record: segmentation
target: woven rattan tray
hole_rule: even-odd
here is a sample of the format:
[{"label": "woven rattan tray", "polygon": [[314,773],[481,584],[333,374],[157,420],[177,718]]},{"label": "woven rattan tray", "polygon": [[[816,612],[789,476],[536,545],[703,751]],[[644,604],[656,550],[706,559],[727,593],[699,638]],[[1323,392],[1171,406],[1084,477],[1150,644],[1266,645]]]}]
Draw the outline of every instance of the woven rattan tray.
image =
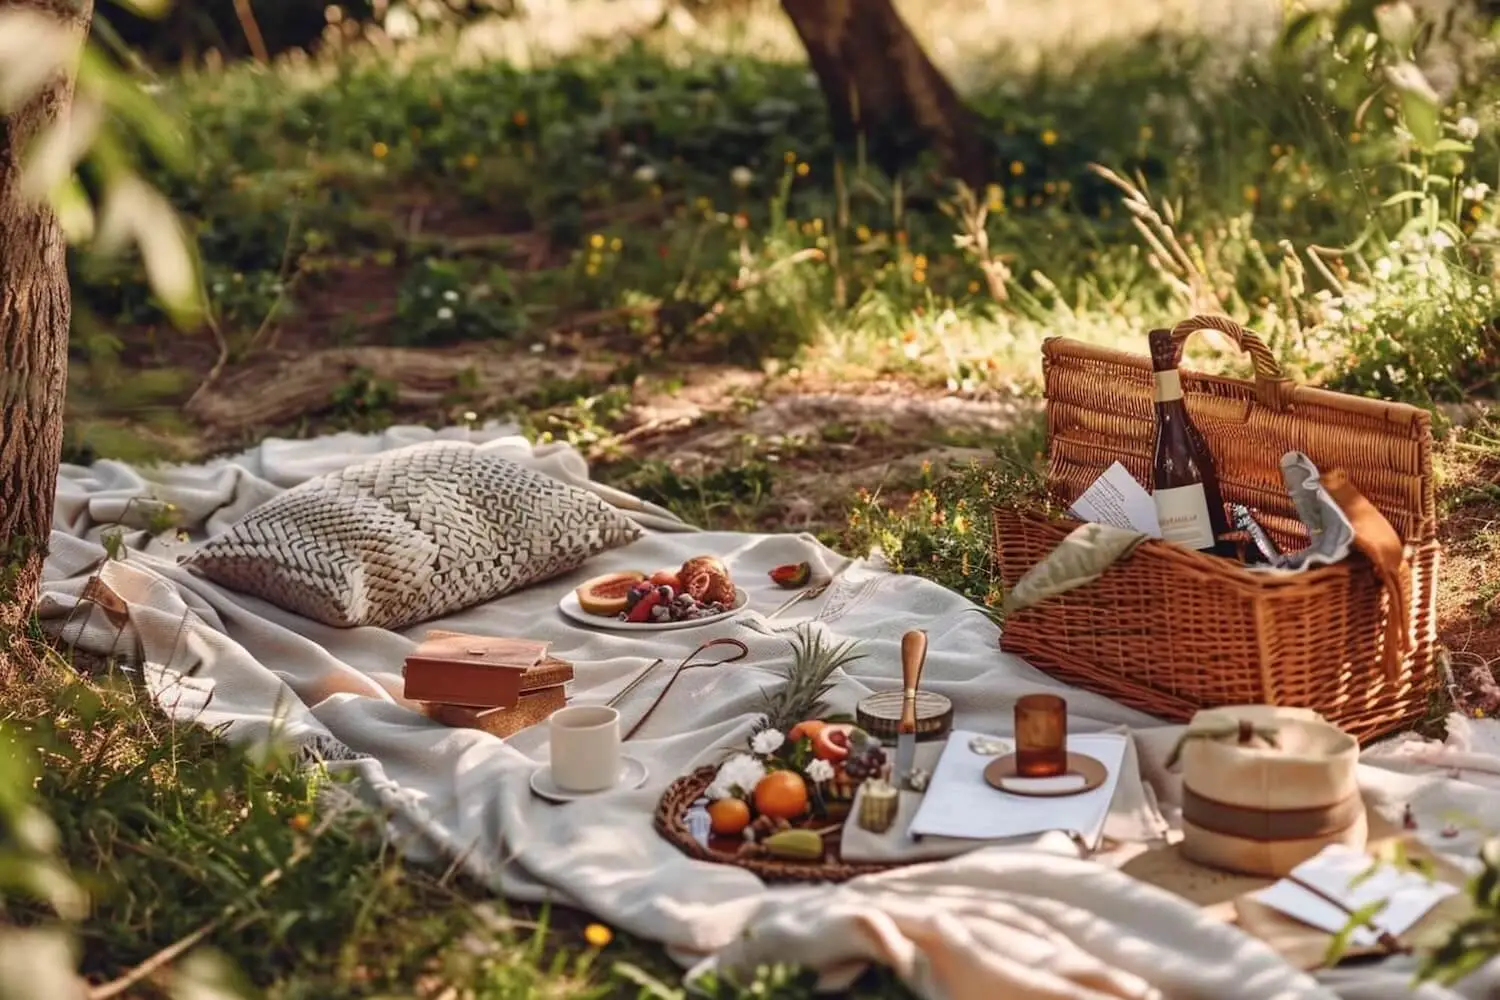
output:
[{"label": "woven rattan tray", "polygon": [[[700,860],[744,868],[767,882],[788,883],[839,883],[858,876],[886,871],[913,863],[908,861],[884,863],[847,863],[839,857],[839,835],[825,837],[825,857],[819,862],[801,862],[740,855],[736,853],[743,842],[739,837],[710,837],[708,848],[704,848],[689,832],[685,820],[688,810],[705,792],[717,773],[715,767],[705,767],[679,779],[668,788],[657,807],[655,825],[660,834],[686,854]],[[811,821],[803,825],[814,827],[828,824]]]}]

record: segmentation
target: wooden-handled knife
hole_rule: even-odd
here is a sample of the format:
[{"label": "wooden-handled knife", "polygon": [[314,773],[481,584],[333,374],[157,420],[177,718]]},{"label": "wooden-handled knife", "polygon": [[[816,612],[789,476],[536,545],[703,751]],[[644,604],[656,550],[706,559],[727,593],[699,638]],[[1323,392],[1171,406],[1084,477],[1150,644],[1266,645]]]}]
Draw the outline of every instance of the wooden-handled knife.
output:
[{"label": "wooden-handled knife", "polygon": [[916,698],[927,651],[927,634],[921,630],[910,630],[902,638],[902,648],[903,697],[901,713],[897,729],[897,751],[894,778],[898,787],[908,787],[910,774],[914,770],[917,728]]}]

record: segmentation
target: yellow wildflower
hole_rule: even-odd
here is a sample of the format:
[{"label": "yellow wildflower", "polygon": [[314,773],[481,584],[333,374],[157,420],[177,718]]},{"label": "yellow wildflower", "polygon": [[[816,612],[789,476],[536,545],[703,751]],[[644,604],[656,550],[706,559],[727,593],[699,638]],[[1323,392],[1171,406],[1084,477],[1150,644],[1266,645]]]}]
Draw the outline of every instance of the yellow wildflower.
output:
[{"label": "yellow wildflower", "polygon": [[1014,176],[1021,176],[1025,171],[1025,165],[1020,161],[1013,161],[1010,165],[1010,173]]},{"label": "yellow wildflower", "polygon": [[868,242],[871,238],[871,232],[867,226],[863,225],[858,225],[855,231],[856,238],[862,242]]},{"label": "yellow wildflower", "polygon": [[616,237],[610,241],[610,249],[616,253],[620,252],[623,246],[622,238]]},{"label": "yellow wildflower", "polygon": [[968,290],[969,294],[975,294],[979,292],[980,286],[978,281],[970,281],[968,284]]},{"label": "yellow wildflower", "polygon": [[288,821],[288,825],[293,829],[299,832],[306,832],[309,828],[311,824],[311,817],[305,813],[300,813],[291,817]]},{"label": "yellow wildflower", "polygon": [[597,250],[603,248],[605,244],[605,239],[601,234],[595,233],[589,237],[589,243],[592,248]]},{"label": "yellow wildflower", "polygon": [[809,163],[804,162],[799,162],[796,167],[796,172],[798,176],[805,177],[809,175],[810,169]]},{"label": "yellow wildflower", "polygon": [[466,169],[474,169],[478,164],[479,160],[476,154],[471,152],[464,155],[461,159],[461,165]]},{"label": "yellow wildflower", "polygon": [[1148,125],[1142,125],[1139,130],[1139,137],[1141,141],[1150,141],[1154,136],[1154,129]]},{"label": "yellow wildflower", "polygon": [[389,149],[388,144],[378,141],[372,145],[372,155],[377,159],[383,159],[388,155]]},{"label": "yellow wildflower", "polygon": [[795,163],[797,158],[795,151],[788,150],[784,155],[784,161],[789,165]]},{"label": "yellow wildflower", "polygon": [[1046,146],[1053,146],[1057,141],[1058,137],[1056,132],[1050,128],[1043,131],[1040,136],[1041,143]]},{"label": "yellow wildflower", "polygon": [[1361,140],[1361,132],[1355,131],[1350,133],[1349,140],[1351,144],[1358,144]]},{"label": "yellow wildflower", "polygon": [[916,254],[913,261],[913,266],[915,270],[925,270],[928,265],[928,260],[924,254]]},{"label": "yellow wildflower", "polygon": [[584,930],[584,938],[590,946],[600,950],[611,943],[613,935],[609,928],[602,924],[596,923],[591,923]]},{"label": "yellow wildflower", "polygon": [[1253,185],[1246,185],[1243,190],[1244,199],[1249,202],[1258,202],[1260,195],[1257,187]]}]

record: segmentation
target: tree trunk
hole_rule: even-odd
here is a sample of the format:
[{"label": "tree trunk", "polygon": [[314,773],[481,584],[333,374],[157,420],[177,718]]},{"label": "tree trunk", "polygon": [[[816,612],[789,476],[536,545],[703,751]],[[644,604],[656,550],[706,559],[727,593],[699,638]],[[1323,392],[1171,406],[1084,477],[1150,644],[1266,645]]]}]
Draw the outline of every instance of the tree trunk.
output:
[{"label": "tree trunk", "polygon": [[782,0],[782,5],[804,45],[827,102],[836,140],[847,145],[862,135],[872,159],[888,171],[898,169],[925,148],[935,150],[948,173],[979,190],[987,180],[989,164],[975,114],[964,104],[951,84],[934,65],[889,0]]},{"label": "tree trunk", "polygon": [[[66,241],[51,208],[23,200],[19,191],[21,160],[35,137],[50,123],[67,114],[72,99],[72,79],[59,78],[7,116],[0,116],[0,667],[4,664],[9,640],[33,609],[50,531],[62,442],[71,302],[66,265]],[[76,26],[81,44],[92,13],[92,2],[77,4],[64,0],[29,2],[0,2],[0,7],[15,6],[38,9]]]}]

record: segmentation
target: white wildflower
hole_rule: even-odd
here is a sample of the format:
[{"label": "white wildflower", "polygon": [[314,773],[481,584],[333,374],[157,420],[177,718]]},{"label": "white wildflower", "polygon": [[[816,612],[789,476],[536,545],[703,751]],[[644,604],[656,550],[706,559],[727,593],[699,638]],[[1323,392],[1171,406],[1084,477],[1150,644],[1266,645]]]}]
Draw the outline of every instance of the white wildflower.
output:
[{"label": "white wildflower", "polygon": [[459,293],[455,290],[450,289],[444,292],[443,297],[447,302],[455,302],[459,301],[460,297]]},{"label": "white wildflower", "polygon": [[721,765],[706,794],[711,799],[716,800],[740,794],[749,794],[766,774],[765,766],[751,755],[740,753],[730,758]]},{"label": "white wildflower", "polygon": [[1377,259],[1373,267],[1373,271],[1376,276],[1381,279],[1387,279],[1391,274],[1394,266],[1392,260],[1387,257]]},{"label": "white wildflower", "polygon": [[763,756],[775,753],[785,742],[785,738],[781,731],[774,729],[766,729],[756,734],[751,741],[751,748],[755,754]]},{"label": "white wildflower", "polygon": [[828,761],[821,759],[815,759],[806,766],[806,778],[815,783],[821,783],[832,780],[834,776],[834,769]]},{"label": "white wildflower", "polygon": [[736,166],[731,172],[730,176],[732,184],[739,188],[747,188],[753,182],[753,173],[747,166]]},{"label": "white wildflower", "polygon": [[543,353],[546,349],[546,344],[539,342],[531,344],[530,351],[535,354]]},{"label": "white wildflower", "polygon": [[1475,118],[1467,116],[1458,120],[1455,124],[1455,132],[1462,140],[1471,141],[1477,138],[1479,134],[1479,124]]},{"label": "white wildflower", "polygon": [[1477,182],[1466,186],[1461,190],[1461,197],[1467,201],[1482,201],[1487,197],[1491,190],[1488,184],[1481,182]]},{"label": "white wildflower", "polygon": [[1451,248],[1455,245],[1452,239],[1444,230],[1435,230],[1429,237],[1428,243],[1434,248],[1439,250]]},{"label": "white wildflower", "polygon": [[442,321],[446,321],[451,320],[454,316],[454,311],[450,308],[445,306],[438,309],[435,316]]},{"label": "white wildflower", "polygon": [[634,173],[634,179],[638,182],[644,184],[649,184],[655,182],[658,176],[657,170],[649,164],[643,164],[636,169]]}]

